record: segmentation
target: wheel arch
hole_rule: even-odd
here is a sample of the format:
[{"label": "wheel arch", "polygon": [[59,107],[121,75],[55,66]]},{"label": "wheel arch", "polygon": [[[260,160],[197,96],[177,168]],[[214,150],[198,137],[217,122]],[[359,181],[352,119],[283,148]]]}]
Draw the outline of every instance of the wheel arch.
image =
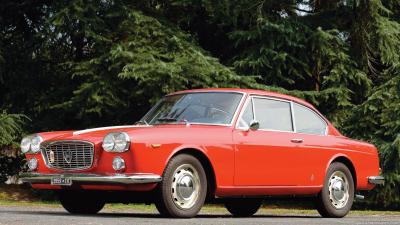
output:
[{"label": "wheel arch", "polygon": [[353,178],[353,179],[355,190],[357,189],[357,173],[354,166],[353,162],[346,156],[344,155],[338,155],[334,157],[333,158],[328,165],[327,170],[331,164],[335,162],[339,162],[344,164],[350,171]]},{"label": "wheel arch", "polygon": [[214,169],[210,160],[205,153],[201,150],[197,148],[191,147],[187,147],[176,150],[169,158],[168,157],[167,163],[174,157],[181,154],[188,154],[193,156],[199,160],[202,165],[204,170],[205,170],[207,181],[207,195],[206,200],[210,200],[214,198],[215,194],[215,191],[217,186],[215,173]]}]

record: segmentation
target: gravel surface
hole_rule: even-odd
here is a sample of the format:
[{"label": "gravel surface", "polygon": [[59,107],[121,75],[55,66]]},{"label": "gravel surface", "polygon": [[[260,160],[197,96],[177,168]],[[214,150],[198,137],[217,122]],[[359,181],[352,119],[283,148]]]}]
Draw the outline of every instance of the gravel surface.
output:
[{"label": "gravel surface", "polygon": [[323,224],[330,225],[335,224],[370,225],[368,224],[389,225],[400,225],[400,211],[398,215],[380,215],[356,216],[352,215],[340,219],[320,218],[318,214],[302,215],[291,214],[285,215],[276,215],[263,211],[250,218],[232,218],[229,214],[222,212],[215,213],[209,212],[201,212],[196,218],[188,219],[175,219],[161,218],[155,211],[143,212],[132,210],[105,209],[98,214],[93,216],[71,215],[65,212],[62,208],[54,207],[5,206],[0,206],[0,225],[24,225],[28,224],[53,225],[95,224],[113,225],[126,224],[161,224],[165,225],[176,224],[188,224],[192,225],[199,224],[236,224],[240,225],[249,224],[272,224],[303,225]]}]

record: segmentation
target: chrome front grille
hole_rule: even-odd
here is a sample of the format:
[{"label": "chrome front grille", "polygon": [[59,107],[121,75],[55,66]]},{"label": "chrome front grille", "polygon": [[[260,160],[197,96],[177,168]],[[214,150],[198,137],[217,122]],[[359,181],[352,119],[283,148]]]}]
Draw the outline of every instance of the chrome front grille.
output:
[{"label": "chrome front grille", "polygon": [[48,167],[57,169],[66,170],[79,170],[86,169],[91,167],[93,162],[94,149],[94,145],[90,142],[78,141],[55,141],[53,142],[46,142],[41,144],[41,150],[44,157],[46,163]]}]

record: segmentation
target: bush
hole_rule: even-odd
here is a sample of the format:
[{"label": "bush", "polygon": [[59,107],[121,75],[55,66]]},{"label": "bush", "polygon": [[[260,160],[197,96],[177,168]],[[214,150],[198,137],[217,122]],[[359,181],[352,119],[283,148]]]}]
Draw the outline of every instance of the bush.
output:
[{"label": "bush", "polygon": [[3,111],[0,115],[0,178],[0,183],[7,181],[8,177],[16,175],[21,171],[25,161],[24,156],[20,154],[17,150],[18,145],[17,141],[21,138],[22,134],[22,128],[24,121],[27,117],[17,114],[8,114]]},{"label": "bush", "polygon": [[23,168],[25,164],[25,160],[23,156],[15,156],[17,157],[11,156],[6,156],[2,155],[4,156],[0,156],[0,183],[3,183],[7,181],[9,176],[14,176],[18,174]]}]

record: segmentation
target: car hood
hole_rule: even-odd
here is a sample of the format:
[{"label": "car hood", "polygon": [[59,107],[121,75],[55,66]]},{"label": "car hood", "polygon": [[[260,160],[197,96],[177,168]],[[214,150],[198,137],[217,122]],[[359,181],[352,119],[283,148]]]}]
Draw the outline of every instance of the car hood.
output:
[{"label": "car hood", "polygon": [[82,140],[89,141],[94,143],[98,143],[102,141],[105,136],[106,135],[111,132],[126,132],[129,134],[137,130],[142,129],[150,128],[153,126],[141,125],[125,125],[123,126],[114,126],[94,128],[82,130],[74,131],[61,131],[51,132],[39,133],[43,138],[45,142],[49,141],[66,140]]}]

